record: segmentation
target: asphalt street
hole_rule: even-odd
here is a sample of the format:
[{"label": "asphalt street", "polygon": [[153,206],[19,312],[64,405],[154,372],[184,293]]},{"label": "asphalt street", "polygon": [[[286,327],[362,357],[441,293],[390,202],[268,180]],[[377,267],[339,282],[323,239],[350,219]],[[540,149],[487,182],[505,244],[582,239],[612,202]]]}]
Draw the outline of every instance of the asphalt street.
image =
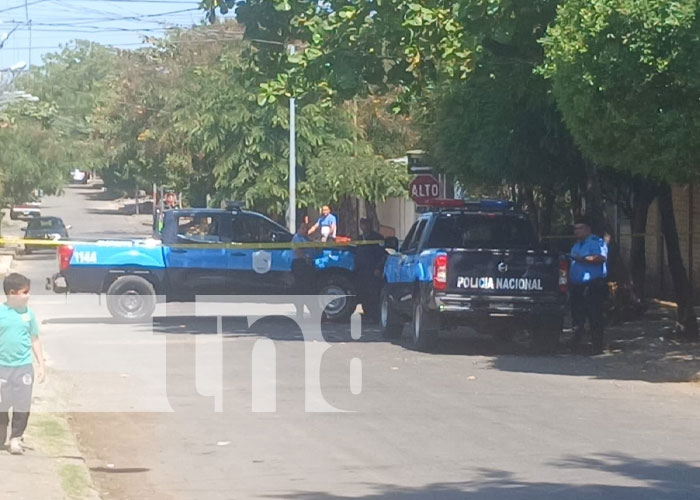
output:
[{"label": "asphalt street", "polygon": [[[13,267],[33,278],[32,303],[42,323],[42,335],[51,367],[49,382],[64,399],[55,403],[72,413],[72,421],[97,484],[105,498],[240,499],[257,498],[322,499],[334,498],[459,499],[700,499],[700,420],[697,415],[700,388],[686,384],[655,384],[628,377],[621,379],[600,368],[605,359],[566,355],[532,356],[520,347],[469,334],[443,341],[437,354],[421,354],[381,340],[377,328],[363,328],[358,340],[349,326],[328,326],[315,341],[291,319],[280,317],[287,309],[273,309],[278,316],[254,320],[265,311],[250,305],[222,317],[199,317],[187,309],[175,316],[157,316],[152,325],[126,326],[112,323],[98,297],[65,297],[42,290],[43,279],[56,271],[56,257],[49,251],[18,258]],[[148,236],[147,218],[123,215],[97,191],[83,186],[68,188],[64,197],[45,199],[43,214],[63,216],[74,238]]]}]

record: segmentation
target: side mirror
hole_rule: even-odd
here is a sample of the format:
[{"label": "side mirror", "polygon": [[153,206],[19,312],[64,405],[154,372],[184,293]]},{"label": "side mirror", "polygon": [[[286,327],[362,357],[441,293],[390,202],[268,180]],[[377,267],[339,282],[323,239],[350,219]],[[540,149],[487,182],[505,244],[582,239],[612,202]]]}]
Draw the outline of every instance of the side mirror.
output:
[{"label": "side mirror", "polygon": [[72,229],[72,225],[69,225],[65,226],[65,229],[68,230]]},{"label": "side mirror", "polygon": [[387,249],[393,250],[394,252],[398,251],[399,247],[399,242],[398,238],[394,237],[386,237],[384,243],[384,248]]},{"label": "side mirror", "polygon": [[20,229],[23,231],[26,231],[27,230],[27,226],[22,226]]},{"label": "side mirror", "polygon": [[280,231],[277,231],[272,233],[271,238],[272,242],[278,243],[279,242],[289,242],[292,240],[292,236],[288,233]]}]

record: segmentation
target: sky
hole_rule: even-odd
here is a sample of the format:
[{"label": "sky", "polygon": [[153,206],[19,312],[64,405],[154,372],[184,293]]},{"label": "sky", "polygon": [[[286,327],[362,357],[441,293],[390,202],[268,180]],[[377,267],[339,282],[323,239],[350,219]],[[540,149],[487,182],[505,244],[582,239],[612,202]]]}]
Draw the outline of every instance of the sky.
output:
[{"label": "sky", "polygon": [[[0,44],[4,33],[9,35],[0,51],[0,71],[24,63],[35,65],[40,64],[43,54],[60,51],[60,46],[78,38],[127,49],[142,45],[144,36],[162,36],[165,28],[175,26],[188,27],[202,22],[203,12],[198,9],[199,0],[0,0]],[[31,20],[31,33],[27,21]]]}]

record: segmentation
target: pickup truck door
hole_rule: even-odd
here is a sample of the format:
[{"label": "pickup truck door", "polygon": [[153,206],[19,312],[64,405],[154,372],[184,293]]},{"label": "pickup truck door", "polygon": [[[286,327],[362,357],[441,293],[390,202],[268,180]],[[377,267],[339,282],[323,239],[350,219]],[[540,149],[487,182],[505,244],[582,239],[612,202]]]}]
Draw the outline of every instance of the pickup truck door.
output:
[{"label": "pickup truck door", "polygon": [[399,262],[399,284],[396,295],[398,299],[397,303],[400,309],[410,311],[412,307],[412,296],[416,283],[419,278],[419,255],[424,232],[429,220],[428,218],[422,218],[417,221],[404,242],[401,249],[401,254]]},{"label": "pickup truck door", "polygon": [[291,270],[293,255],[291,248],[266,248],[266,244],[290,242],[292,237],[285,229],[263,216],[246,213],[240,213],[233,216],[231,236],[233,242],[255,247],[259,244],[260,248],[250,248],[232,249],[229,254],[229,265],[233,279],[239,292],[251,295],[258,294],[284,294],[291,288],[292,282]]},{"label": "pickup truck door", "polygon": [[224,219],[221,214],[194,213],[190,214],[182,214],[177,216],[177,232],[175,243],[164,247],[164,255],[170,287],[173,292],[182,292],[186,294],[213,295],[232,293],[227,250],[217,246],[221,243],[226,243],[227,238],[222,230],[222,223]]}]

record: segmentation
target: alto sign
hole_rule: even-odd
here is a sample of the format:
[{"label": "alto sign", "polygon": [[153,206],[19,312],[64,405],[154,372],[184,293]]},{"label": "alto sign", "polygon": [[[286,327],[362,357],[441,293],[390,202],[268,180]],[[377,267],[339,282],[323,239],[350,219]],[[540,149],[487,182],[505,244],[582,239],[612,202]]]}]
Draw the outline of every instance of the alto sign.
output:
[{"label": "alto sign", "polygon": [[428,205],[433,200],[439,198],[440,194],[440,185],[437,179],[431,175],[417,175],[411,182],[409,186],[409,190],[411,197],[416,204],[421,205]]}]

